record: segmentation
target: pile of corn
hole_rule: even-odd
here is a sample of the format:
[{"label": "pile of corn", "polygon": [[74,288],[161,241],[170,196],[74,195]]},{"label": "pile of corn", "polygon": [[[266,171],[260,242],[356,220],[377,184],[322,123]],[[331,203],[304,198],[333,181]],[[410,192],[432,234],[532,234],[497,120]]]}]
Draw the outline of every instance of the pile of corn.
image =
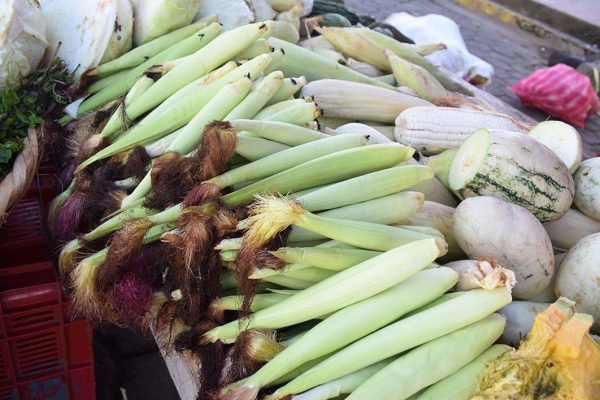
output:
[{"label": "pile of corn", "polygon": [[[170,348],[195,352],[201,364],[200,398],[252,399],[267,393],[269,398],[328,399],[347,393],[351,399],[434,399],[452,389],[454,399],[470,398],[485,364],[506,351],[508,347],[494,344],[504,330],[505,319],[494,312],[511,302],[512,274],[495,269],[466,278],[475,284],[449,294],[459,280],[459,272],[436,264],[466,257],[455,241],[451,222],[456,199],[446,186],[453,150],[420,165],[412,158],[416,149],[431,153],[455,147],[477,128],[524,130],[525,125],[505,115],[483,110],[464,93],[469,91],[444,76],[422,56],[441,47],[404,44],[367,28],[325,28],[318,30],[334,49],[394,76],[369,77],[315,51],[272,37],[273,25],[269,20],[222,32],[219,24],[203,20],[154,40],[88,72],[76,90],[87,95],[62,122],[71,134],[74,151],[65,172],[72,174],[69,187],[52,204],[49,223],[55,239],[62,244],[59,267],[78,310],[92,320],[152,328]],[[490,285],[488,273],[501,277]]]}]

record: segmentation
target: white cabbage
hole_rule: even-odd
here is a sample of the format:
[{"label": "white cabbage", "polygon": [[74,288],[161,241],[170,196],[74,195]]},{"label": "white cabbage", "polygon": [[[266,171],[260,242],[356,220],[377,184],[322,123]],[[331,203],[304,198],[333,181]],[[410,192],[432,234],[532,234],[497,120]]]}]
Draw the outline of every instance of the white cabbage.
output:
[{"label": "white cabbage", "polygon": [[223,26],[225,30],[228,30],[254,22],[254,15],[244,0],[232,0],[228,1],[218,0],[200,0],[200,6],[197,14],[195,18],[197,20],[210,15],[218,15],[218,20]]},{"label": "white cabbage", "polygon": [[108,45],[100,62],[101,65],[118,57],[131,49],[133,40],[133,10],[130,0],[117,0],[117,10],[116,19],[111,37]]},{"label": "white cabbage", "polygon": [[48,43],[46,39],[46,25],[40,9],[32,0],[0,0],[0,90],[8,87],[17,89],[24,77],[37,68],[43,56]]},{"label": "white cabbage", "polygon": [[254,15],[254,21],[262,21],[271,20],[275,17],[275,12],[267,2],[267,0],[246,0],[246,2],[251,11]]},{"label": "white cabbage", "polygon": [[64,60],[69,70],[77,77],[87,70],[120,55],[130,48],[132,25],[132,18],[131,7],[126,0],[40,0],[42,11],[48,26],[48,34],[49,50],[46,54],[47,59],[53,55],[54,49],[59,48],[57,55]]},{"label": "white cabbage", "polygon": [[134,19],[134,33],[133,38],[135,46],[138,46],[173,30],[190,24],[197,12],[200,0],[132,0]]}]

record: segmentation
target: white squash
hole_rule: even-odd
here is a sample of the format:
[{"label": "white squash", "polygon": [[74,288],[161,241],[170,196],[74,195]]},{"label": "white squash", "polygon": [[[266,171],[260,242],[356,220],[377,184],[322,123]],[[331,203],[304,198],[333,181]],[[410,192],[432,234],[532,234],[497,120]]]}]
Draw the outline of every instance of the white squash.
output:
[{"label": "white squash", "polygon": [[458,191],[464,197],[483,195],[494,196],[526,208],[530,211],[543,223],[558,219],[566,213],[573,201],[574,185],[570,171],[558,156],[544,145],[527,135],[515,132],[490,132],[481,128],[467,138],[458,151],[450,168],[449,181],[451,189]]},{"label": "white squash", "polygon": [[528,211],[522,207],[490,196],[467,198],[457,206],[454,216],[454,231],[456,240],[461,249],[472,259],[482,258],[495,261],[503,267],[512,270],[516,276],[517,283],[513,290],[514,298],[526,300],[532,299],[544,290],[549,284],[554,271],[554,255],[551,242],[541,223]]},{"label": "white squash", "polygon": [[559,121],[543,121],[534,126],[529,132],[529,136],[534,138],[554,152],[567,166],[572,173],[577,169],[582,159],[583,147],[581,137],[575,128],[565,122]]},{"label": "white squash", "polygon": [[518,347],[520,343],[530,331],[537,314],[545,310],[551,303],[546,303],[526,301],[514,301],[498,311],[498,312],[506,317],[506,325],[503,335],[500,337],[499,342],[514,347]]},{"label": "white squash", "polygon": [[600,157],[595,157],[582,162],[574,175],[575,187],[575,192],[574,203],[583,213],[592,218],[600,221]]},{"label": "white squash", "polygon": [[600,222],[587,216],[576,209],[570,208],[560,219],[544,224],[544,226],[550,238],[555,249],[561,251],[567,251],[573,246],[582,238],[591,234],[600,232]]},{"label": "white squash", "polygon": [[560,265],[555,285],[555,291],[557,296],[564,296],[576,302],[576,311],[591,314],[594,318],[594,327],[597,331],[600,327],[600,233],[596,233],[585,237],[570,249]]}]

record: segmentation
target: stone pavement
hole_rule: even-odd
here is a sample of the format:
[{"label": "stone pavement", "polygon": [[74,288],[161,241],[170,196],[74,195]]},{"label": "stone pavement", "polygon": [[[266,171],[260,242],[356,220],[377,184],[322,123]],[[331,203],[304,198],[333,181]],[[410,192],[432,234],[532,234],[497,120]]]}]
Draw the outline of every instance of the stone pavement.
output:
[{"label": "stone pavement", "polygon": [[[540,122],[549,117],[541,111],[524,108],[517,97],[507,88],[520,79],[527,76],[535,70],[546,66],[546,57],[542,54],[548,54],[549,42],[541,38],[502,23],[486,15],[481,15],[460,6],[449,0],[346,0],[346,5],[362,13],[367,13],[383,19],[391,13],[404,11],[417,15],[435,13],[447,16],[459,24],[466,44],[471,53],[491,63],[496,68],[493,82],[484,89],[514,107],[524,112]],[[600,116],[596,115],[588,119],[585,129],[579,129],[584,141],[584,156],[591,157],[600,151]]]}]

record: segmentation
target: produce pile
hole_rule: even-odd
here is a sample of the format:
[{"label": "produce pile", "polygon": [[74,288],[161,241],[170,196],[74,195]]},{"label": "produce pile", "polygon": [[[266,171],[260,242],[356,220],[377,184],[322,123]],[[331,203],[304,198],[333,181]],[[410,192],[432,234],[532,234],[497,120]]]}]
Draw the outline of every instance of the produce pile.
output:
[{"label": "produce pile", "polygon": [[[353,399],[506,399],[507,382],[524,398],[559,398],[593,399],[600,397],[599,353],[589,333],[594,318],[600,322],[597,285],[600,212],[596,195],[600,168],[594,159],[581,162],[581,141],[575,129],[558,121],[534,125],[497,112],[462,85],[441,73],[424,57],[444,45],[415,46],[366,27],[318,27],[299,45],[278,37],[277,21],[265,20],[226,30],[209,16],[149,39],[120,56],[89,67],[71,89],[76,99],[57,123],[48,122],[42,129],[60,131],[72,143],[63,171],[70,184],[51,204],[48,225],[61,249],[58,266],[78,311],[93,321],[151,328],[169,350],[193,352],[200,362],[199,398],[248,399],[328,399],[343,395]],[[279,1],[280,15],[302,7],[300,3]],[[497,342],[517,344],[532,328],[532,333],[517,351]],[[568,252],[557,274],[554,251]],[[535,303],[534,314],[520,310]]]}]

